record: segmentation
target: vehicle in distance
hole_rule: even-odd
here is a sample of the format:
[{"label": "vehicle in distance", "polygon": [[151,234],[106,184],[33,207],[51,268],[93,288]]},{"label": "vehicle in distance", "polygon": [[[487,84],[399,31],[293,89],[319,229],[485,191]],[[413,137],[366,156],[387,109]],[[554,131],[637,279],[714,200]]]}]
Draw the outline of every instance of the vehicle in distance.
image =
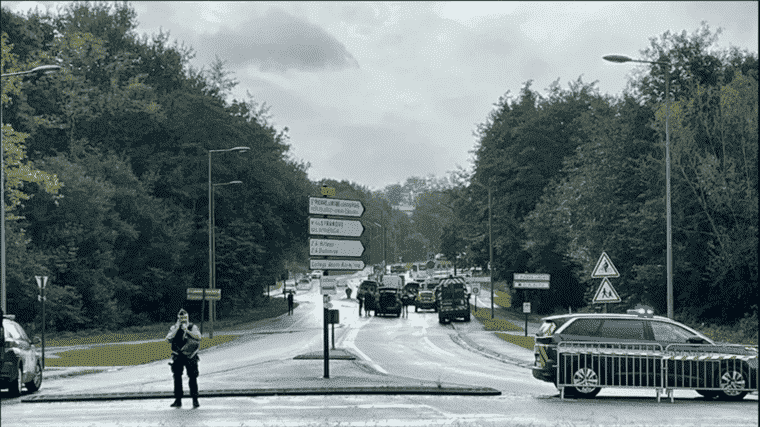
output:
[{"label": "vehicle in distance", "polygon": [[417,294],[414,301],[415,307],[415,312],[418,312],[420,310],[431,309],[437,311],[435,296],[433,290],[420,289]]},{"label": "vehicle in distance", "polygon": [[470,313],[469,294],[466,285],[465,279],[460,277],[451,277],[446,279],[441,280],[437,289],[437,300],[439,323],[444,324],[456,319],[462,319],[465,321],[470,321]]},{"label": "vehicle in distance", "polygon": [[283,293],[287,293],[291,292],[295,294],[297,289],[297,283],[295,279],[287,279],[284,284]]},{"label": "vehicle in distance", "polygon": [[[752,389],[757,390],[757,349],[752,347],[718,344],[697,331],[669,318],[654,315],[651,309],[642,308],[635,310],[628,310],[628,314],[572,314],[544,317],[535,338],[533,375],[536,379],[557,384],[558,363],[562,363],[562,384],[567,385],[565,392],[577,397],[595,397],[603,386],[636,386],[659,387],[662,383],[662,371],[667,372],[666,383],[691,389],[709,399],[740,400]],[[557,350],[560,343],[569,346],[588,347],[588,355],[567,354],[558,362]],[[602,353],[619,354],[626,348],[643,350],[646,357],[607,356]],[[669,355],[688,355],[684,357],[666,357]]]},{"label": "vehicle in distance", "polygon": [[420,288],[420,283],[416,282],[409,282],[404,285],[403,290],[403,294],[408,297],[415,298]]},{"label": "vehicle in distance", "polygon": [[298,280],[296,287],[299,290],[310,290],[311,288],[311,283],[309,279],[305,278],[302,278]]},{"label": "vehicle in distance", "polygon": [[17,323],[14,315],[4,315],[2,321],[5,346],[2,350],[2,367],[0,371],[0,388],[9,390],[11,395],[18,396],[22,394],[22,387],[26,387],[27,391],[31,393],[40,389],[43,377],[42,357],[40,350],[37,346],[42,340],[36,335],[33,340],[29,339],[22,326]]},{"label": "vehicle in distance", "polygon": [[393,314],[400,318],[401,315],[402,307],[397,288],[391,288],[381,287],[378,292],[378,297],[377,306],[375,310],[375,316]]},{"label": "vehicle in distance", "polygon": [[322,271],[320,270],[313,270],[310,275],[310,276],[312,280],[316,279],[320,279],[322,276]]}]

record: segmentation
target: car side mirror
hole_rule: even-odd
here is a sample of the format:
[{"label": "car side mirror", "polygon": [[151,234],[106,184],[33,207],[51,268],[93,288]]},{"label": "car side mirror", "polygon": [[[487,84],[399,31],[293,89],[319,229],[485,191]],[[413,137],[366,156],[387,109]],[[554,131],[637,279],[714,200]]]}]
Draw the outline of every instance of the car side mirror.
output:
[{"label": "car side mirror", "polygon": [[696,336],[692,336],[687,339],[687,343],[692,344],[703,344],[707,342],[702,338],[697,336]]}]

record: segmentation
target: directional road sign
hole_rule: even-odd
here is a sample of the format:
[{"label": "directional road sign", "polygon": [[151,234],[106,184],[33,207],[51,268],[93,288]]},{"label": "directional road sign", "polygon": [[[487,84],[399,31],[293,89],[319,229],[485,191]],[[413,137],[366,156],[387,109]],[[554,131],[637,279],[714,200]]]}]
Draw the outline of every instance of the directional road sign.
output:
[{"label": "directional road sign", "polygon": [[316,235],[338,236],[349,237],[359,237],[362,235],[364,228],[360,221],[333,219],[309,218],[309,234]]},{"label": "directional road sign", "polygon": [[364,269],[365,265],[363,261],[359,260],[332,260],[310,259],[310,269],[331,270],[360,270]]},{"label": "directional road sign", "polygon": [[356,200],[350,200],[326,198],[309,197],[309,214],[331,215],[355,217],[361,217],[364,211],[364,207],[360,201]]},{"label": "directional road sign", "polygon": [[[204,288],[187,288],[187,300],[202,300],[203,298]],[[221,289],[205,289],[205,300],[221,300]]]},{"label": "directional road sign", "polygon": [[353,240],[338,240],[316,239],[309,239],[310,245],[310,255],[325,256],[339,256],[360,257],[363,253],[365,249],[362,242]]},{"label": "directional road sign", "polygon": [[516,289],[549,289],[550,281],[550,274],[544,274],[514,273],[513,278],[513,287]]}]

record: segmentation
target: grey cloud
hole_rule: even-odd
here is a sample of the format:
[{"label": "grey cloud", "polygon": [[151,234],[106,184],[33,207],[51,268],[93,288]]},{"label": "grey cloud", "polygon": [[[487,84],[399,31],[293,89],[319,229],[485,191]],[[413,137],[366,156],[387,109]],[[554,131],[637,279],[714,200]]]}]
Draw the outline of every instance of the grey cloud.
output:
[{"label": "grey cloud", "polygon": [[318,26],[291,15],[280,9],[272,8],[263,15],[252,16],[248,21],[241,24],[234,30],[226,27],[214,35],[201,38],[199,42],[208,47],[207,51],[211,51],[234,66],[239,66],[251,63],[257,64],[262,72],[284,72],[289,69],[305,71],[314,71],[328,69],[358,68],[358,63],[341,42]]}]

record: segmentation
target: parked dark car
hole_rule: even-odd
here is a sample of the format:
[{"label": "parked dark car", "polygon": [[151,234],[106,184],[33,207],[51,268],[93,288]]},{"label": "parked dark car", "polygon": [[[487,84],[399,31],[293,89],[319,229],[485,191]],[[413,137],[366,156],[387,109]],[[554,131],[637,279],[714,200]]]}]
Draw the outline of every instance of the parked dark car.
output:
[{"label": "parked dark car", "polygon": [[[662,383],[662,371],[666,372],[668,384],[681,384],[683,388],[691,388],[707,398],[720,398],[724,400],[740,400],[748,394],[747,388],[757,390],[757,348],[716,343],[702,334],[687,326],[666,317],[654,316],[651,310],[637,309],[625,314],[571,314],[546,317],[536,334],[534,350],[535,360],[532,372],[534,378],[557,384],[558,345],[568,346],[592,344],[602,351],[590,351],[573,359],[571,355],[561,361],[563,370],[562,383],[568,385],[565,392],[578,397],[595,397],[603,386],[639,386],[656,387]],[[650,356],[644,357],[610,357],[603,354],[606,350],[613,354],[620,348],[637,346]],[[688,356],[667,357],[670,353]]]},{"label": "parked dark car", "polygon": [[393,288],[380,288],[378,292],[378,298],[377,307],[375,310],[375,316],[392,314],[395,314],[397,317],[401,317],[402,305],[397,289]]},{"label": "parked dark car", "polygon": [[22,387],[26,387],[27,391],[31,393],[40,389],[42,383],[43,371],[41,350],[36,346],[42,341],[36,335],[33,340],[30,340],[21,325],[14,321],[15,315],[4,315],[2,321],[4,333],[4,348],[2,354],[2,368],[0,372],[0,388],[8,389],[13,396],[21,395]]}]

